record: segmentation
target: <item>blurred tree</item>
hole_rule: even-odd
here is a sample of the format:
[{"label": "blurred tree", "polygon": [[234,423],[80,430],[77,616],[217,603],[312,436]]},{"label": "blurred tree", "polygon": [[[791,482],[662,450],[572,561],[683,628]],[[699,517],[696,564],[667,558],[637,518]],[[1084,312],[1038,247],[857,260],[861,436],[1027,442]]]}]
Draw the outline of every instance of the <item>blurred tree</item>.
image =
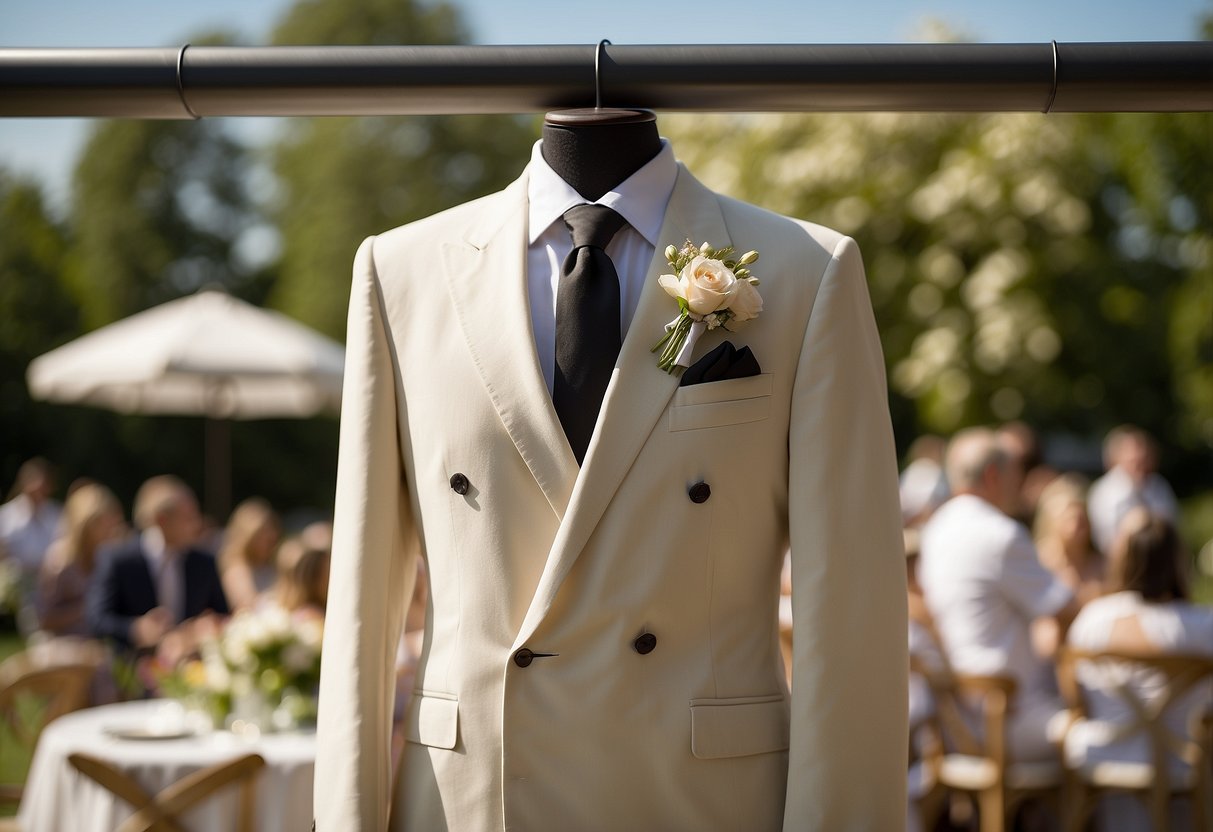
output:
[{"label": "blurred tree", "polygon": [[875,114],[871,115],[677,116],[662,122],[685,162],[715,188],[787,214],[823,223],[856,237],[865,253],[873,299],[887,357],[897,432],[903,444],[923,430],[948,433],[964,425],[1021,418],[1044,429],[1097,439],[1113,424],[1134,420],[1157,434],[1171,450],[1188,452],[1185,478],[1209,480],[1208,449],[1213,443],[1209,352],[1211,340],[1210,150],[1212,115],[1039,116],[1033,115],[930,116]]},{"label": "blurred tree", "polygon": [[[82,474],[107,482],[128,504],[138,484],[149,475],[170,472],[182,476],[202,494],[203,426],[201,418],[125,416],[96,409],[29,402],[23,382],[26,364],[36,355],[84,332],[212,283],[254,302],[263,302],[276,275],[272,269],[250,264],[240,251],[243,236],[258,225],[257,209],[248,192],[260,182],[249,152],[222,121],[110,121],[97,124],[75,170],[68,236],[61,232],[53,245],[38,242],[50,232],[37,232],[5,217],[5,262],[9,261],[9,238],[31,250],[54,250],[57,257],[42,270],[58,278],[39,283],[44,294],[58,285],[62,301],[69,299],[67,321],[53,338],[28,338],[6,324],[3,339],[23,337],[23,348],[8,366],[7,343],[0,345],[4,358],[5,406],[26,432],[6,434],[4,474],[11,478],[11,461],[41,452],[61,465],[64,483]],[[281,506],[331,507],[336,450],[336,423],[332,419],[240,423],[232,426],[234,498],[262,493]],[[55,319],[51,312],[10,313],[6,305],[17,288],[6,277],[3,286],[4,319],[47,329]],[[189,39],[196,44],[229,44],[230,35],[206,35]],[[20,389],[10,397],[7,384]]]},{"label": "blurred tree", "polygon": [[[270,301],[280,309],[333,336],[343,337],[353,253],[363,238],[503,187],[521,171],[536,133],[531,118],[468,116],[450,117],[380,117],[292,120],[271,155],[280,186],[269,208],[282,234],[280,273]],[[413,0],[303,0],[291,8],[272,36],[276,44],[438,44],[466,42],[467,32],[454,8],[448,3],[424,3]]]},{"label": "blurred tree", "polygon": [[49,216],[39,187],[0,170],[0,322],[0,436],[4,436],[0,449],[0,500],[7,491],[18,466],[28,457],[45,452],[53,439],[47,428],[48,408],[31,402],[24,380],[26,366],[33,357],[66,341],[78,331],[77,311],[61,281],[66,231]]},{"label": "blurred tree", "polygon": [[246,150],[213,121],[103,121],[94,129],[75,172],[71,219],[75,239],[68,271],[72,291],[84,312],[86,327],[94,328],[214,282],[239,291],[244,273],[234,254],[235,243],[250,220],[250,203],[242,185],[247,175]]}]

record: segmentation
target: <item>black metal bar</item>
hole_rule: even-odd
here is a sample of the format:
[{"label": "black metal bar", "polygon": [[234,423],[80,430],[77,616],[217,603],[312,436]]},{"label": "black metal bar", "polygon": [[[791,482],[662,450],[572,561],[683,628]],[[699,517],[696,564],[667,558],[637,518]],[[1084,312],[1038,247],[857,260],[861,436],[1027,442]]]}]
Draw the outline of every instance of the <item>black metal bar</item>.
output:
[{"label": "black metal bar", "polygon": [[[610,46],[602,50],[600,72],[604,105],[687,111],[840,111],[1029,112],[1051,108],[1052,112],[1131,111],[1142,112],[1213,111],[1213,42],[1058,43],[1056,77],[1053,44],[710,45]],[[201,47],[157,49],[0,49],[0,116],[51,116],[191,118],[190,110],[201,116],[254,116],[515,113],[594,105],[596,45],[554,46]]]}]

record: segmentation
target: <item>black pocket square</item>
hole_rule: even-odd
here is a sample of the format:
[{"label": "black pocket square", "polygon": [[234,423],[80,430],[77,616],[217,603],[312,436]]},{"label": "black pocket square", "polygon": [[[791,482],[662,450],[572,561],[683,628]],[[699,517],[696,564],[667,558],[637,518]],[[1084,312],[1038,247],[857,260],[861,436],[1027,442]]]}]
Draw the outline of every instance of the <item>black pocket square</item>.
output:
[{"label": "black pocket square", "polygon": [[725,341],[697,361],[682,374],[679,386],[685,386],[755,376],[761,373],[760,366],[747,345],[739,350],[729,341]]}]

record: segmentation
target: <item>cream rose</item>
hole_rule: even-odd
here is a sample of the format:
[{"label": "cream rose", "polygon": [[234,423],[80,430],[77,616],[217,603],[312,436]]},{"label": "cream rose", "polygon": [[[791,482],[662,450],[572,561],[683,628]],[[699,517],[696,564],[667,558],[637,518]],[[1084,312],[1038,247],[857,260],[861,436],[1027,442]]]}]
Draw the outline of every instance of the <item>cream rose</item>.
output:
[{"label": "cream rose", "polygon": [[693,258],[682,270],[679,276],[667,275],[659,276],[659,283],[667,293],[676,298],[680,297],[686,300],[691,311],[697,315],[707,315],[729,305],[738,282],[733,272],[720,261],[700,255]]},{"label": "cream rose", "polygon": [[731,300],[728,305],[733,314],[733,321],[741,322],[755,318],[763,309],[762,299],[756,288],[747,279],[736,280]]}]

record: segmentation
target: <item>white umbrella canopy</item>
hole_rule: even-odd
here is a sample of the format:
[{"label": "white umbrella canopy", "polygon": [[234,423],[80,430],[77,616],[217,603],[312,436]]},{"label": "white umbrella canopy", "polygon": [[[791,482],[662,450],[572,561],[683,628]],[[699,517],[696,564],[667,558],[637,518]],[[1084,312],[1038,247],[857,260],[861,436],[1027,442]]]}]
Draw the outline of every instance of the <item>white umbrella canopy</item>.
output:
[{"label": "white umbrella canopy", "polygon": [[27,380],[32,396],[56,402],[93,405],[126,413],[200,415],[218,419],[304,418],[339,408],[345,351],[338,343],[281,314],[255,307],[220,291],[206,290],[150,309],[94,331],[35,359],[27,369]]}]

